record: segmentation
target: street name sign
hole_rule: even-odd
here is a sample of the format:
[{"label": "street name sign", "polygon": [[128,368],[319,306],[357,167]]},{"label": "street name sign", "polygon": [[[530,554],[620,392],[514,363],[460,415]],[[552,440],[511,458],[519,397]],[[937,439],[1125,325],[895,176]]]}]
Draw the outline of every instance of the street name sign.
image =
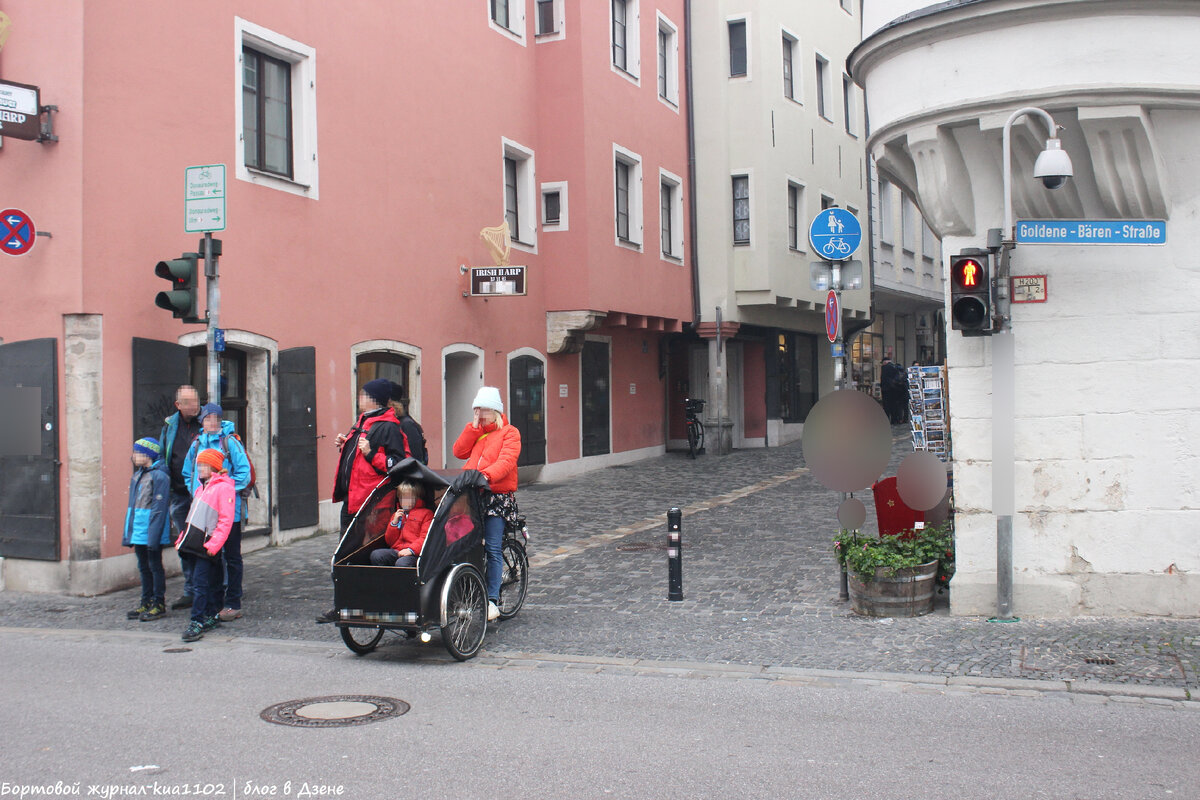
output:
[{"label": "street name sign", "polygon": [[41,137],[41,123],[39,107],[39,87],[0,80],[0,136],[9,137],[16,139],[37,141]]},{"label": "street name sign", "polygon": [[471,288],[470,295],[475,296],[510,296],[526,294],[526,266],[488,266],[488,267],[471,267]]},{"label": "street name sign", "polygon": [[833,290],[829,290],[825,304],[825,325],[828,338],[830,342],[836,342],[839,337],[841,322],[840,304],[838,293]]},{"label": "street name sign", "polygon": [[829,261],[839,261],[849,259],[861,243],[862,236],[861,225],[855,216],[848,210],[836,207],[824,209],[814,217],[810,225],[809,240],[818,256]]},{"label": "street name sign", "polygon": [[225,164],[189,166],[185,171],[185,233],[222,231],[226,229],[225,176]]},{"label": "street name sign", "polygon": [[1160,245],[1166,243],[1166,222],[1162,220],[1085,220],[1020,220],[1016,226],[1016,240],[1018,244],[1093,245]]},{"label": "street name sign", "polygon": [[6,254],[14,256],[25,254],[33,247],[36,236],[36,229],[32,220],[29,215],[18,209],[11,208],[0,211],[0,250]]}]

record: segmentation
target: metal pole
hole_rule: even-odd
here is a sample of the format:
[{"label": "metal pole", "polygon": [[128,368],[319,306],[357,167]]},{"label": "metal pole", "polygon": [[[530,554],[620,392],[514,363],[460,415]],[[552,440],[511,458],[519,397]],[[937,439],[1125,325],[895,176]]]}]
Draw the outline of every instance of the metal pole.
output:
[{"label": "metal pole", "polygon": [[207,358],[207,392],[208,402],[219,404],[221,399],[220,384],[220,355],[216,350],[216,331],[219,327],[220,296],[217,260],[211,232],[206,232],[202,243],[205,267],[206,287],[206,309],[207,331],[206,336]]},{"label": "metal pole", "polygon": [[[831,278],[831,287],[836,291],[838,310],[837,330],[835,345],[842,354],[837,360],[840,367],[841,374],[837,382],[839,390],[847,387],[847,371],[844,330],[841,318],[841,293],[842,289],[841,274],[841,267],[839,262],[830,262]],[[849,601],[847,570],[844,565],[840,571],[839,584],[839,601]],[[844,504],[850,495],[843,491],[840,495],[840,504]]]},{"label": "metal pole", "polygon": [[668,512],[668,601],[683,601],[681,553],[682,547],[680,527],[681,521],[681,510],[677,507],[672,507]]}]

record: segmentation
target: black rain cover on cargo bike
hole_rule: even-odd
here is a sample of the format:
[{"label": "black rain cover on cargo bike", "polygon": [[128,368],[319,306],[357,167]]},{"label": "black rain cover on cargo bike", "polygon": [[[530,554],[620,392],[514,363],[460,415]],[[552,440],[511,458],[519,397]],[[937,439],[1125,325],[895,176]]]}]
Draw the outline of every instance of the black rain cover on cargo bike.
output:
[{"label": "black rain cover on cargo bike", "polygon": [[365,544],[384,535],[392,516],[398,507],[395,490],[396,486],[406,481],[416,484],[421,487],[421,497],[426,506],[433,509],[435,492],[449,485],[444,478],[415,459],[406,458],[394,466],[372,491],[345,532],[333,557],[333,564],[337,564],[352,555]]},{"label": "black rain cover on cargo bike", "polygon": [[453,480],[439,504],[418,560],[418,578],[423,583],[436,578],[451,564],[465,560],[468,552],[482,542],[484,513],[483,492],[488,486],[486,478],[476,470],[466,470]]}]

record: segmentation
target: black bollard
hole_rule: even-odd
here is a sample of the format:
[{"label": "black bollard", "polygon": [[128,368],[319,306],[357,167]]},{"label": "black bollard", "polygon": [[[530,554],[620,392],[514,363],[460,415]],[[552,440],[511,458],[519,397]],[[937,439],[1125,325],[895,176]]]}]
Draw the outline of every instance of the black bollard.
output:
[{"label": "black bollard", "polygon": [[680,526],[681,520],[681,510],[677,507],[673,507],[668,512],[668,574],[669,582],[668,601],[683,601],[682,580],[682,562],[681,555],[682,547]]}]

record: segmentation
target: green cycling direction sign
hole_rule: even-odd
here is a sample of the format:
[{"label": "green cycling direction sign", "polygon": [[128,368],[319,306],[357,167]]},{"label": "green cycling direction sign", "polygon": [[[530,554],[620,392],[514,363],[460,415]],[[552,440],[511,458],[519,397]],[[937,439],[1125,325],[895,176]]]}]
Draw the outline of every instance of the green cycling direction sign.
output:
[{"label": "green cycling direction sign", "polygon": [[226,227],[225,178],[226,169],[224,164],[188,166],[185,171],[185,233],[224,231]]}]

